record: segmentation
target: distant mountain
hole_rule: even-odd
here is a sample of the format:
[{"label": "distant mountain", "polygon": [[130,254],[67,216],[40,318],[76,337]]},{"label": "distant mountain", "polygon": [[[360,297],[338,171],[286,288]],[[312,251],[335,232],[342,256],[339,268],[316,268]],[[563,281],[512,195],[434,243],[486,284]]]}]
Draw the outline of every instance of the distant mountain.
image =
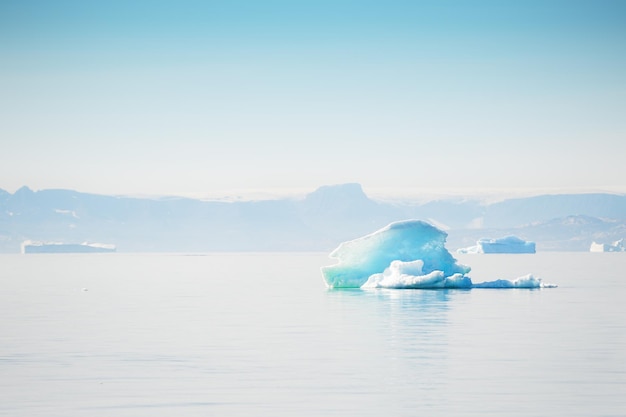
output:
[{"label": "distant mountain", "polygon": [[530,241],[536,242],[536,248],[537,252],[546,251],[589,251],[592,242],[611,243],[626,236],[626,222],[622,220],[596,218],[584,215],[573,215],[558,218],[543,222],[536,222],[516,227],[453,230],[449,232],[448,244],[452,247],[461,247],[465,245],[472,246],[479,238],[495,238],[510,235],[514,235]]},{"label": "distant mountain", "polygon": [[321,187],[301,199],[224,202],[206,201],[184,198],[136,198],[96,195],[68,190],[51,190],[33,191],[24,186],[13,194],[0,189],[0,252],[19,252],[23,240],[75,243],[85,242],[115,244],[119,252],[142,251],[198,252],[211,251],[330,251],[340,243],[374,231],[393,221],[412,218],[426,220],[447,231],[449,249],[472,246],[478,238],[497,238],[512,234],[537,243],[537,250],[587,250],[592,242],[614,241],[626,236],[626,196],[604,194],[552,195],[510,200],[488,205],[472,200],[442,200],[419,204],[395,204],[370,199],[357,183]]},{"label": "distant mountain", "polygon": [[536,241],[540,242],[538,247],[542,250],[588,251],[592,241],[607,243],[615,241],[626,236],[626,222],[620,220],[592,217],[584,215],[577,215],[558,218],[545,222],[533,223],[523,227],[524,233]]},{"label": "distant mountain", "polygon": [[626,220],[626,196],[609,194],[571,194],[567,195],[546,195],[524,198],[511,199],[490,205],[485,209],[483,227],[509,227],[513,225],[523,225],[540,221],[548,221],[552,219],[574,215],[584,215],[593,217]]}]

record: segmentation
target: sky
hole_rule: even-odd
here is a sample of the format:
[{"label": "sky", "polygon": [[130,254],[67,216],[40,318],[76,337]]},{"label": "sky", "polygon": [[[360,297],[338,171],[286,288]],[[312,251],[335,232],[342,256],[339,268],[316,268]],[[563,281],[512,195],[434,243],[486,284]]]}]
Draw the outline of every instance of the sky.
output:
[{"label": "sky", "polygon": [[12,192],[25,185],[33,189],[63,188],[103,194],[194,195],[263,191],[280,193],[314,189],[323,185],[356,182],[375,193],[410,193],[416,190],[478,192],[482,190],[626,190],[626,1],[324,1],[86,1],[0,0],[0,188]]}]

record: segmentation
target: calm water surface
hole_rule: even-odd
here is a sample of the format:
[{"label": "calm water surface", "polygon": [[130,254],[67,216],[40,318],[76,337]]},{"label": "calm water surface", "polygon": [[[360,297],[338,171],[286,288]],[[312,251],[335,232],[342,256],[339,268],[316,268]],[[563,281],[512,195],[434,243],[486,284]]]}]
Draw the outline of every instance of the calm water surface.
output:
[{"label": "calm water surface", "polygon": [[319,268],[330,263],[325,254],[212,254],[197,256],[143,254],[59,255],[0,255],[0,416],[256,416],[626,416],[626,253],[541,253],[534,255],[457,255],[458,260],[473,267],[473,282],[521,276],[530,272],[560,286],[555,289],[527,290],[325,290]]}]

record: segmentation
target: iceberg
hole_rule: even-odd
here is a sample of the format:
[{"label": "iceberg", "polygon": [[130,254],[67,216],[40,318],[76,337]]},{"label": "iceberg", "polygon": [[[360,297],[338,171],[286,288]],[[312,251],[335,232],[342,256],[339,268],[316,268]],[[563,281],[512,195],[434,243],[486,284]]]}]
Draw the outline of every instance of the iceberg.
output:
[{"label": "iceberg", "polygon": [[551,284],[545,284],[539,279],[530,274],[512,281],[500,279],[495,281],[474,284],[468,274],[472,268],[458,263],[445,247],[446,233],[425,222],[417,220],[407,220],[392,223],[381,229],[365,236],[342,243],[328,256],[339,261],[334,265],[326,266],[321,269],[324,280],[328,288],[361,288],[365,289],[378,288],[410,289],[483,288],[532,288],[555,287]]},{"label": "iceberg", "polygon": [[626,252],[626,242],[624,242],[624,238],[616,241],[611,244],[604,244],[593,242],[590,247],[590,252]]},{"label": "iceberg", "polygon": [[[459,274],[463,275],[470,271],[469,267],[457,264],[455,260],[445,248],[446,233],[425,222],[414,220],[409,220],[392,223],[373,233],[357,239],[341,243],[329,256],[339,260],[338,264],[321,268],[326,284],[331,288],[358,288],[366,284],[372,275],[383,274],[393,261],[398,261],[410,264],[406,265],[399,263],[394,264],[394,270],[386,274],[418,276],[424,276],[435,272],[442,275],[439,279],[431,276],[430,279],[438,281]],[[380,281],[382,277],[374,276],[371,280]],[[410,262],[420,260],[419,264]]]},{"label": "iceberg", "polygon": [[514,253],[535,253],[536,251],[534,242],[524,240],[515,236],[508,236],[503,238],[493,239],[482,238],[478,240],[476,245],[465,248],[458,249],[457,253],[471,254],[474,253],[483,253],[487,254],[494,253],[505,253],[509,254]]},{"label": "iceberg", "polygon": [[473,284],[471,288],[553,288],[558,286],[554,284],[543,283],[540,278],[536,277],[529,273],[528,275],[512,280],[499,279],[494,281]]},{"label": "iceberg", "polygon": [[116,252],[116,245],[97,243],[89,243],[85,242],[80,244],[76,243],[48,242],[42,242],[26,240],[21,244],[21,250],[23,254],[48,253],[91,253]]}]

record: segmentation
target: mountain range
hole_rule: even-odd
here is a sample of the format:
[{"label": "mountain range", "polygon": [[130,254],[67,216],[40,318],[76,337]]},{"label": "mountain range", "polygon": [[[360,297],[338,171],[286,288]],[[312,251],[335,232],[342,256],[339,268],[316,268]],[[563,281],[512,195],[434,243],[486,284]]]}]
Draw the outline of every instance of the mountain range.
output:
[{"label": "mountain range", "polygon": [[63,242],[68,243],[93,242],[115,244],[120,252],[284,251],[330,251],[340,243],[372,232],[391,222],[406,219],[422,219],[448,232],[448,246],[450,250],[473,245],[480,238],[496,238],[511,235],[536,242],[537,251],[587,251],[593,241],[607,243],[626,237],[626,195],[600,193],[588,194],[544,195],[486,203],[470,199],[445,199],[423,203],[395,203],[369,198],[357,183],[321,187],[302,198],[235,202],[211,201],[177,197],[139,198],[101,195],[55,189],[34,191],[24,186],[12,194],[0,189],[0,252],[10,253],[19,252],[21,243],[26,240]]}]

